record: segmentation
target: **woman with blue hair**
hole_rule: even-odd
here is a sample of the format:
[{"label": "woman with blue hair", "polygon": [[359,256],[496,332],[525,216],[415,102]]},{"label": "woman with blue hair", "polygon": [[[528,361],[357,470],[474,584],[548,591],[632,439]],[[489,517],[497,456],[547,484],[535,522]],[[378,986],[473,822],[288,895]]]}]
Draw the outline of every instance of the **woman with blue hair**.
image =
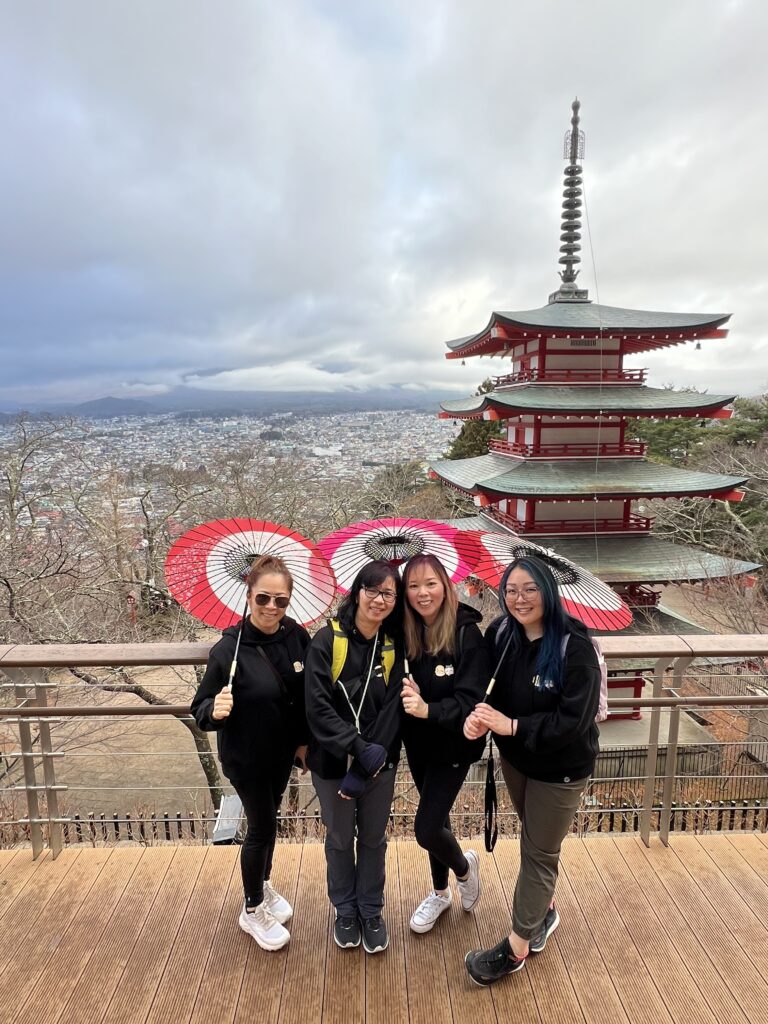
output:
[{"label": "woman with blue hair", "polygon": [[521,822],[520,868],[514,895],[511,933],[491,949],[470,951],[464,960],[471,979],[484,987],[524,967],[528,953],[540,953],[560,921],[553,899],[562,841],[569,829],[598,752],[598,731],[595,721],[599,701],[601,677],[597,655],[584,625],[564,610],[552,572],[541,558],[525,555],[512,561],[502,577],[499,592],[502,615],[490,625],[485,637],[498,665],[495,687],[468,717],[463,728],[467,739],[475,739],[491,731],[499,749],[503,776]]}]

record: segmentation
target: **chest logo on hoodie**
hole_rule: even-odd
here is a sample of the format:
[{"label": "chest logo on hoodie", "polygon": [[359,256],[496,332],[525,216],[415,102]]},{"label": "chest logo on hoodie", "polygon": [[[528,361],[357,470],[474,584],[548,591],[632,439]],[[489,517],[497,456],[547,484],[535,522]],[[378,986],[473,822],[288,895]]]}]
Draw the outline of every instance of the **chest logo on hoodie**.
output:
[{"label": "chest logo on hoodie", "polygon": [[449,664],[450,665],[443,665],[439,664],[435,666],[435,674],[437,677],[452,676],[454,673],[454,666]]},{"label": "chest logo on hoodie", "polygon": [[294,661],[293,666],[294,672],[299,673],[304,670],[304,664],[300,661]]},{"label": "chest logo on hoodie", "polygon": [[555,685],[553,680],[547,679],[542,682],[538,674],[533,676],[532,683],[534,688],[539,691],[548,690],[554,690]]}]

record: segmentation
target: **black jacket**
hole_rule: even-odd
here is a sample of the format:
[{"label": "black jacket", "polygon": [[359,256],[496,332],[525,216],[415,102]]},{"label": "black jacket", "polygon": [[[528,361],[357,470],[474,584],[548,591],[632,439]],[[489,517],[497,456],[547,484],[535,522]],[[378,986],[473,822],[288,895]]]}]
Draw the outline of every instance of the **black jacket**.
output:
[{"label": "black jacket", "polygon": [[485,740],[469,741],[462,734],[464,721],[476,704],[482,701],[490,676],[489,660],[485,641],[477,625],[483,615],[469,606],[460,603],[457,614],[457,625],[454,643],[454,654],[437,656],[426,654],[408,663],[412,676],[419,687],[421,696],[428,706],[428,719],[421,719],[404,714],[403,737],[409,762],[416,760],[452,764],[463,763],[468,765],[482,756]]},{"label": "black jacket", "polygon": [[[323,779],[340,779],[346,776],[348,755],[358,755],[367,742],[376,742],[388,750],[388,767],[394,767],[399,759],[401,724],[402,655],[398,652],[387,685],[384,679],[381,663],[382,629],[374,652],[374,640],[368,640],[355,629],[349,635],[348,652],[338,683],[332,683],[332,659],[333,633],[330,626],[325,626],[313,637],[306,659],[305,683],[306,711],[310,733],[308,766]],[[343,683],[354,708],[358,711],[372,657],[374,664],[366,696],[359,711],[360,733],[356,728],[354,716],[339,682]]]},{"label": "black jacket", "polygon": [[298,744],[307,743],[308,733],[304,711],[304,659],[310,638],[306,630],[292,619],[285,616],[275,634],[263,633],[246,620],[237,660],[237,668],[233,686],[233,708],[228,718],[216,721],[211,716],[215,697],[228,682],[230,667],[236,644],[239,625],[225,630],[220,641],[211,649],[205,673],[192,704],[192,712],[201,729],[217,731],[219,755],[224,773],[233,783],[252,783],[259,770],[276,759],[291,759]]},{"label": "black jacket", "polygon": [[[533,685],[540,641],[529,642],[524,636],[517,656],[508,654],[499,672],[489,703],[509,717],[518,720],[516,736],[493,736],[503,757],[522,773],[539,781],[560,783],[578,780],[591,774],[599,748],[598,743],[599,731],[595,722],[600,692],[600,672],[596,654],[585,628],[574,623],[565,653],[565,667],[561,692]],[[486,636],[494,669],[498,658],[494,643],[501,617],[489,626]]]}]

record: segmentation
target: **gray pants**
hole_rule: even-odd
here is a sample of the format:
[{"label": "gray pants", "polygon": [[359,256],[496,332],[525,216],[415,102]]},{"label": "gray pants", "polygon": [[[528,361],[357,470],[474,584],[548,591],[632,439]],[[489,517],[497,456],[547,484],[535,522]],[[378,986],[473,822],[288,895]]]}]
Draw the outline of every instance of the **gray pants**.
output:
[{"label": "gray pants", "polygon": [[325,849],[327,865],[327,881],[329,897],[339,916],[358,916],[368,918],[381,914],[384,902],[386,831],[393,795],[396,771],[386,768],[367,782],[363,795],[357,799],[344,799],[337,794],[342,780],[325,780],[312,772],[313,784],[320,802],[322,817],[326,830]]},{"label": "gray pants", "polygon": [[530,939],[537,935],[552,901],[557,878],[562,841],[568,832],[587,782],[586,778],[567,783],[549,783],[530,779],[501,757],[501,766],[504,779],[521,822],[520,856],[521,863],[513,900],[513,931],[522,938]]}]

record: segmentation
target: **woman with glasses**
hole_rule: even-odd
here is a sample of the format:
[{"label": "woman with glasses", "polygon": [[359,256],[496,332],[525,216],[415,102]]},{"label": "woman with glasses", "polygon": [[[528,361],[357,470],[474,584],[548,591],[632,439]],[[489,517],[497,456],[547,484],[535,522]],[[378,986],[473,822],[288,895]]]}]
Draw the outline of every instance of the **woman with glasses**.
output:
[{"label": "woman with glasses", "polygon": [[[222,770],[240,797],[248,824],[240,860],[245,899],[238,923],[265,950],[273,951],[284,947],[291,937],[284,925],[292,915],[290,903],[270,886],[278,809],[295,759],[306,773],[307,729],[304,713],[304,656],[310,641],[307,631],[286,614],[294,583],[285,562],[273,556],[262,556],[253,563],[247,578],[247,615],[240,624],[224,630],[221,640],[211,649],[206,670],[192,704],[192,712],[201,729],[216,730]],[[230,670],[236,653],[236,670],[230,687]]]},{"label": "woman with glasses", "polygon": [[386,829],[392,802],[401,731],[400,695],[403,667],[394,645],[399,639],[399,598],[401,586],[397,572],[388,562],[376,561],[367,564],[357,575],[334,620],[317,632],[308,651],[305,682],[307,716],[310,732],[308,760],[326,831],[325,847],[329,898],[335,909],[334,940],[341,949],[363,945],[368,954],[380,952],[388,946],[387,930],[382,915],[384,901]]},{"label": "woman with glasses", "polygon": [[428,852],[433,889],[411,915],[410,928],[417,933],[428,933],[452,902],[448,873],[455,872],[462,908],[471,912],[480,896],[479,859],[475,850],[462,851],[451,829],[450,812],[472,763],[482,756],[484,740],[471,742],[461,733],[464,720],[482,699],[490,677],[484,639],[477,625],[483,617],[477,610],[461,603],[442,563],[430,553],[411,557],[404,568],[404,641],[409,673],[403,681],[402,702],[406,716],[402,730],[409,766],[420,797],[414,824],[416,841]]},{"label": "woman with glasses", "polygon": [[486,632],[493,664],[498,664],[495,685],[487,701],[479,703],[465,723],[464,733],[470,740],[492,732],[500,752],[503,775],[521,822],[520,869],[514,894],[511,933],[491,949],[468,952],[464,962],[472,980],[483,987],[524,967],[528,953],[540,953],[559,922],[554,896],[562,840],[568,832],[598,753],[598,729],[595,723],[600,693],[600,671],[597,656],[583,624],[565,613],[554,578],[544,560],[526,555],[513,561],[503,575],[499,592],[502,614]]}]

